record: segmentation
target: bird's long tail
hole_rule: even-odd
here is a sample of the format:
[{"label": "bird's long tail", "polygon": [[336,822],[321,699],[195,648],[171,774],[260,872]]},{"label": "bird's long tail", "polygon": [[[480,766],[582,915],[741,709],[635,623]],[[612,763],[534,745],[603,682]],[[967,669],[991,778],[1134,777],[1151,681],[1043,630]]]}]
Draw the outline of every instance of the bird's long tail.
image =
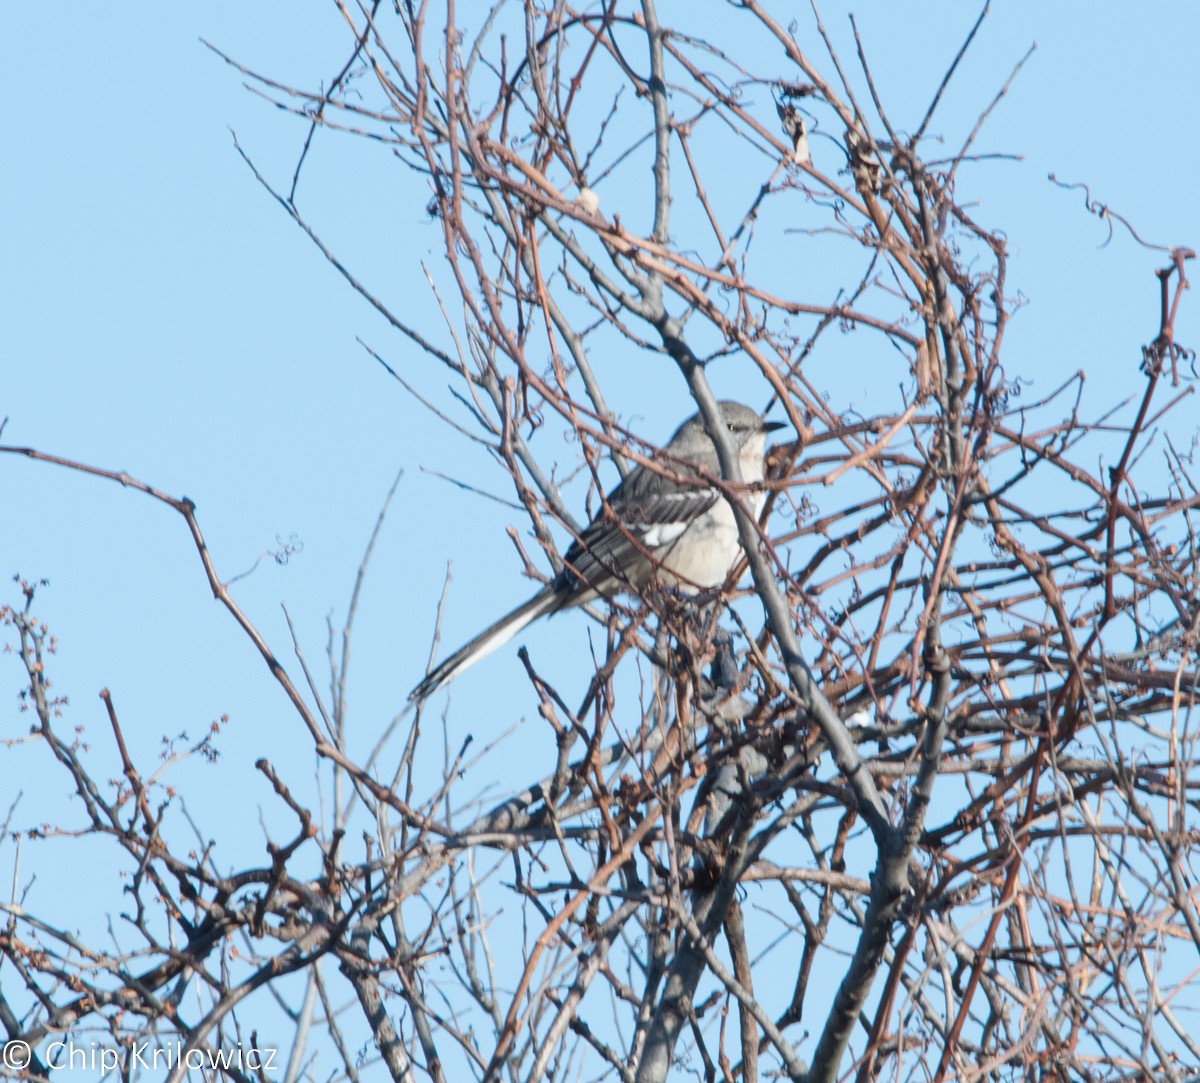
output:
[{"label": "bird's long tail", "polygon": [[422,700],[477,662],[509,641],[534,620],[561,607],[563,603],[563,596],[550,585],[484,630],[433,669],[409,694],[409,700]]}]

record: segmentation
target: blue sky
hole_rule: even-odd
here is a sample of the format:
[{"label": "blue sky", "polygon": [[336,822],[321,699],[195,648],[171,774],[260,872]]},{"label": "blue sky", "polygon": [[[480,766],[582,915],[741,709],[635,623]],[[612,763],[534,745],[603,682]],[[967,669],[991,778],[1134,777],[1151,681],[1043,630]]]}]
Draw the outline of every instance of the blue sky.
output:
[{"label": "blue sky", "polygon": [[[451,647],[530,592],[504,530],[518,515],[421,471],[432,466],[507,496],[503,475],[484,454],[443,427],[397,386],[355,340],[364,339],[442,406],[453,408],[444,376],[359,299],[256,183],[234,148],[230,128],[272,181],[287,186],[305,128],[255,95],[200,39],[281,81],[315,86],[338,70],[347,49],[343,24],[331,2],[235,2],[195,4],[7,5],[0,17],[0,65],[10,89],[0,179],[0,401],[4,441],[128,472],[195,503],[220,573],[229,579],[294,535],[304,548],[283,567],[266,558],[234,594],[298,677],[282,606],[287,605],[309,662],[323,673],[327,618],[338,628],[370,529],[395,474],[405,471],[369,577],[351,663],[356,748],[368,749],[420,675],[447,562],[455,569],[444,638]],[[981,217],[1013,238],[1012,282],[1028,300],[1012,329],[1008,365],[1044,390],[1063,373],[1086,368],[1094,405],[1112,401],[1156,325],[1153,271],[1163,260],[1107,230],[1045,176],[1084,182],[1156,242],[1200,244],[1195,123],[1200,97],[1195,57],[1200,11],[1192,1],[1148,5],[998,3],[952,92],[943,126],[957,138],[1034,40],[1039,47],[980,141],[985,149],[1023,154],[1025,161],[976,166]],[[137,757],[152,762],[162,733],[199,735],[215,717],[230,713],[220,769],[188,766],[190,808],[212,829],[232,809],[249,826],[244,845],[261,850],[255,819],[279,814],[252,761],[264,753],[294,772],[312,775],[307,741],[261,662],[208,592],[181,520],[167,509],[111,484],[0,456],[0,575],[50,578],[35,608],[61,640],[52,676],[102,763],[111,757],[98,690],[110,688]],[[420,264],[438,265],[440,241],[420,184],[376,146],[323,133],[300,202],[363,281],[437,337],[442,333]],[[916,118],[977,12],[952,3],[860,4],[859,22],[885,97]],[[465,676],[448,726],[456,741],[475,724],[487,738],[530,710],[519,662],[509,649]],[[0,749],[23,792],[17,826],[62,814],[65,781],[32,745]],[[643,416],[646,436],[665,438],[688,409],[682,385],[670,371],[656,373],[654,403],[642,401],[633,358],[615,404],[628,416]],[[587,621],[571,614],[525,638],[541,654],[586,647]],[[0,655],[0,740],[23,734],[15,659]],[[1199,342],[1195,295],[1186,299],[1180,340]],[[826,4],[822,13],[845,44],[845,5]],[[12,851],[0,848],[0,883]]]},{"label": "blue sky", "polygon": [[[512,516],[421,473],[428,439],[458,477],[472,472],[503,493],[503,479],[479,452],[440,428],[383,373],[354,340],[360,336],[444,405],[445,379],[354,294],[254,181],[232,146],[231,128],[268,177],[286,186],[304,129],[244,88],[242,78],[199,43],[204,38],[260,72],[312,86],[337,69],[345,44],[333,5],[251,3],[148,8],[7,9],[2,44],[5,69],[27,94],[5,122],[3,320],[0,332],[5,439],[131,473],[196,501],[223,574],[232,576],[294,533],[305,548],[284,570],[267,563],[237,588],[244,605],[277,636],[281,600],[319,643],[324,616],[343,604],[371,524],[395,472],[405,469],[393,524],[385,534],[359,647],[385,700],[412,686],[446,561],[453,560],[462,598],[476,594],[498,565],[514,573],[497,605],[518,600],[524,589],[502,529]],[[1097,197],[1130,215],[1145,236],[1172,244],[1194,238],[1200,223],[1192,193],[1197,151],[1186,130],[1199,94],[1187,53],[1200,17],[1184,2],[1098,19],[1089,5],[998,4],[947,103],[946,131],[978,112],[1032,41],[1039,46],[981,140],[981,148],[1024,154],[1024,163],[982,165],[980,217],[1009,229],[1014,281],[1030,302],[1013,325],[1010,364],[1041,376],[1050,358],[1065,371],[1107,363],[1094,344],[1135,350],[1154,322],[1150,275],[1159,260],[1119,236],[1103,250],[1104,227],[1083,213],[1079,197],[1050,187],[1045,174],[1090,182]],[[158,628],[154,645],[194,635],[206,653],[237,636],[208,601],[174,517],[143,499],[63,472],[10,460],[0,462],[0,481],[12,498],[0,538],[4,571],[52,578],[42,611],[64,619],[62,666],[120,621]],[[433,314],[419,261],[437,266],[439,241],[418,186],[378,148],[326,134],[306,175],[300,203],[359,276],[403,313]],[[918,114],[975,14],[955,5],[865,5],[858,18],[885,97]],[[936,63],[915,80],[892,42],[910,41],[916,24]],[[496,605],[453,598],[446,636],[465,634]],[[440,528],[408,547],[402,517],[438,499]],[[673,404],[668,372],[661,411],[646,409],[648,435],[666,436],[687,407]],[[242,683],[204,680],[210,712]],[[846,39],[842,12],[830,6],[826,24]],[[617,406],[637,414],[636,385]]]}]

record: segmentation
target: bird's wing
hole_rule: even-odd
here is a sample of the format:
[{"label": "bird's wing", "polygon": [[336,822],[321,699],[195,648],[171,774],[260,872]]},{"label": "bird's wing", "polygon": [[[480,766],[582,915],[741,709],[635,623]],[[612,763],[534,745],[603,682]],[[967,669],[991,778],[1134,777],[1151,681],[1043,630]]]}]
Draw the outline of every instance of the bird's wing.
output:
[{"label": "bird's wing", "polygon": [[622,583],[629,582],[629,569],[643,563],[642,558],[667,549],[676,542],[693,522],[711,508],[721,496],[714,487],[663,486],[648,471],[636,470],[611,493],[604,508],[570,547],[565,557],[567,573],[577,586],[587,585],[603,590],[615,580]]}]

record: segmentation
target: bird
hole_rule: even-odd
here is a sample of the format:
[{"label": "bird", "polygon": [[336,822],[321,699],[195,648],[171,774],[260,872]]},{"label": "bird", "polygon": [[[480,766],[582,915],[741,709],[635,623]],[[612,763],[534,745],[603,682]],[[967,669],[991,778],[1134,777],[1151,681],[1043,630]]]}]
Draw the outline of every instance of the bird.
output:
[{"label": "bird", "polygon": [[[722,585],[742,554],[733,508],[712,481],[721,475],[716,448],[699,412],[684,421],[658,455],[660,469],[639,464],[608,494],[600,511],[569,547],[558,575],[524,603],[497,620],[427,673],[407,698],[422,701],[484,657],[501,647],[536,619],[623,592],[636,592],[654,577],[682,593],[695,594]],[[765,442],[768,434],[785,426],[783,422],[767,421],[752,409],[735,401],[718,402],[719,413],[737,455],[742,481],[752,487],[764,479]],[[762,490],[749,492],[743,503],[756,519],[766,498]]]}]

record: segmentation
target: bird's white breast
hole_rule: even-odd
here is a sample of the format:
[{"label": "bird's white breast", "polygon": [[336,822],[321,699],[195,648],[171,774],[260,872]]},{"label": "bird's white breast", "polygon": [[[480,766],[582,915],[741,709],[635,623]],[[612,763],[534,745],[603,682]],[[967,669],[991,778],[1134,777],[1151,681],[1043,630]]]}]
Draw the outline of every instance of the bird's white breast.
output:
[{"label": "bird's white breast", "polygon": [[[727,500],[722,498],[685,528],[679,529],[676,537],[663,548],[653,553],[661,565],[661,574],[667,582],[685,591],[714,588],[723,584],[742,553],[737,525],[732,508]],[[754,493],[745,497],[745,506],[752,516],[758,518],[764,501],[764,494]],[[647,548],[652,547],[647,538]]]}]

